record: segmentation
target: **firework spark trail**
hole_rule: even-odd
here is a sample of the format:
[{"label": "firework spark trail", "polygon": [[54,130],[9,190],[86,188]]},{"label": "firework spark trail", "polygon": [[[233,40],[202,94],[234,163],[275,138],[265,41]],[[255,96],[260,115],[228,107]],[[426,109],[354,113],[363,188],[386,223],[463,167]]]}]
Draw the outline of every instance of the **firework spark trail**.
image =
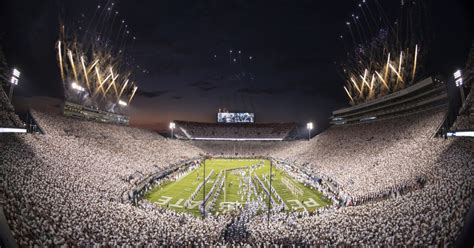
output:
[{"label": "firework spark trail", "polygon": [[84,78],[86,83],[87,88],[90,94],[91,89],[88,77],[88,71],[85,64],[84,56],[81,56],[81,63],[83,71]]},{"label": "firework spark trail", "polygon": [[361,23],[361,18],[357,15],[356,14],[353,18],[355,23],[357,27],[357,29],[361,36],[361,40],[363,45],[366,46],[368,45],[370,39],[369,38],[369,34],[370,30],[363,27],[365,26]]},{"label": "firework spark trail", "polygon": [[68,50],[68,56],[70,63],[73,73],[75,81],[77,82],[78,80],[77,72],[76,69],[73,57],[72,52],[71,50]]},{"label": "firework spark trail", "polygon": [[62,50],[61,41],[58,41],[57,43],[58,57],[60,70],[60,74],[63,81],[65,81],[64,67],[63,64]]},{"label": "firework spark trail", "polygon": [[369,96],[369,98],[372,98],[374,95],[374,83],[376,79],[375,76],[375,74],[372,74],[372,77],[369,89],[370,89]]},{"label": "firework spark trail", "polygon": [[359,93],[361,96],[363,94],[362,90],[358,87],[357,82],[352,78],[351,77],[351,81],[356,89]]},{"label": "firework spark trail", "polygon": [[111,85],[112,83],[114,87],[114,91],[116,95],[118,95],[118,91],[115,83],[116,79],[119,77],[118,73],[115,77],[114,74],[114,73],[111,67],[110,69],[110,73],[112,77],[112,81]]},{"label": "firework spark trail", "polygon": [[[401,76],[402,72],[401,71],[403,59],[403,51],[400,52],[399,60],[399,64],[397,73],[398,77],[396,85],[398,85],[398,79],[400,80],[402,84],[404,83],[403,77]],[[403,84],[402,86],[403,88]]]},{"label": "firework spark trail", "polygon": [[[118,11],[116,11],[113,15],[113,19],[111,24],[110,26],[110,30],[106,31],[108,30],[105,31],[105,36],[110,38],[107,41],[106,48],[109,47],[111,48],[112,46],[112,42],[113,42],[110,37],[112,37],[113,29],[115,22],[116,19],[118,14]],[[109,52],[112,52],[110,49]]]},{"label": "firework spark trail", "polygon": [[[120,50],[122,54],[126,54],[125,53],[125,50],[127,42],[128,39],[127,39],[130,33],[129,29],[128,31],[127,29],[124,35],[123,43]],[[124,56],[126,55],[122,55]]]},{"label": "firework spark trail", "polygon": [[383,77],[378,73],[380,72],[375,71],[375,74],[378,76],[382,83],[386,88],[388,90],[390,89]]},{"label": "firework spark trail", "polygon": [[382,27],[385,27],[389,29],[390,30],[394,30],[393,27],[392,22],[390,21],[388,16],[386,12],[378,0],[374,0],[374,2],[377,8],[377,13],[379,16],[379,22]]},{"label": "firework spark trail", "polygon": [[345,85],[344,88],[344,89],[346,92],[352,103],[354,101],[353,97],[352,97],[350,92],[349,91]]},{"label": "firework spark trail", "polygon": [[99,10],[98,19],[96,23],[92,24],[92,28],[90,37],[88,41],[84,44],[90,43],[88,44],[93,44],[97,42],[97,39],[98,29],[103,20],[104,12],[107,6],[99,5],[97,6]]},{"label": "firework spark trail", "polygon": [[351,35],[354,46],[356,45],[356,40],[353,33],[351,26],[351,23],[350,22],[346,22],[346,26],[347,25]]},{"label": "firework spark trail", "polygon": [[96,40],[100,42],[102,39],[102,29],[105,24],[106,26],[107,21],[107,17],[109,13],[108,9],[110,8],[111,0],[108,0],[102,9],[99,20],[94,31],[97,35],[95,38]]},{"label": "firework spark trail", "polygon": [[134,86],[132,93],[129,99],[128,103],[130,103],[135,95],[136,92],[138,88],[137,86]]},{"label": "firework spark trail", "polygon": [[84,32],[84,35],[81,43],[84,44],[85,44],[88,37],[90,36],[91,32],[90,28],[92,24],[95,20],[99,10],[100,9],[100,5],[98,5],[95,9],[94,13],[87,26]]},{"label": "firework spark trail", "polygon": [[[355,104],[399,90],[416,81],[420,65],[420,42],[424,39],[422,20],[424,16],[422,12],[423,0],[414,0],[407,2],[383,2],[384,7],[379,0],[363,1],[357,5],[356,10],[350,14],[350,22],[346,22],[350,35],[348,39],[344,39],[344,35],[339,36],[347,55],[347,60],[341,64],[347,84],[344,91],[351,94],[350,101]],[[351,42],[354,49],[348,48]],[[398,3],[398,8],[393,4]]]},{"label": "firework spark trail", "polygon": [[355,16],[356,15],[352,14],[352,23],[354,24],[355,30],[356,43],[360,45],[365,44],[365,43],[360,32],[359,27],[357,23],[357,19],[356,21]]},{"label": "firework spark trail", "polygon": [[359,7],[361,11],[362,15],[363,18],[369,34],[374,32],[373,31],[371,25],[370,26],[368,18],[364,10],[364,6],[367,4],[363,3],[358,5],[360,6]]},{"label": "firework spark trail", "polygon": [[[78,22],[74,22],[68,30],[70,32],[66,34],[65,24],[61,24],[59,38],[56,45],[58,65],[60,68],[61,77],[65,91],[66,99],[76,102],[94,106],[109,111],[114,111],[121,108],[118,102],[123,100],[131,102],[137,91],[138,87],[128,78],[133,77],[132,70],[135,67],[125,65],[134,60],[122,52],[118,53],[119,49],[126,46],[129,32],[128,26],[122,22],[118,34],[115,30],[119,27],[115,24],[118,17],[118,12],[114,11],[116,7],[114,3],[108,0],[106,5],[98,5],[85,30],[81,28],[86,25],[82,19]],[[74,29],[75,25],[79,26],[79,29]],[[86,15],[82,14],[82,18],[86,18]],[[135,40],[133,36],[132,47]],[[113,46],[116,42],[119,45]]]},{"label": "firework spark trail", "polygon": [[106,48],[107,47],[108,37],[106,34],[107,34],[107,30],[108,30],[111,23],[110,20],[110,19],[112,15],[116,16],[113,13],[114,3],[112,2],[107,8],[104,24],[101,28],[99,34],[101,37],[102,46]]},{"label": "firework spark trail", "polygon": [[413,64],[412,79],[413,80],[415,79],[416,71],[417,64],[418,50],[418,45],[416,45],[415,48],[414,60]]},{"label": "firework spark trail", "polygon": [[122,57],[124,52],[123,50],[125,42],[129,32],[128,28],[128,24],[125,24],[124,27],[121,37],[119,41],[118,48],[118,55],[119,53]]},{"label": "firework spark trail", "polygon": [[118,98],[119,100],[122,95],[124,91],[128,84],[129,80],[130,79],[126,79],[126,80],[123,85],[118,96]]},{"label": "firework spark trail", "polygon": [[381,29],[381,26],[378,25],[380,25],[379,22],[376,21],[376,18],[375,18],[369,5],[366,2],[362,5],[366,7],[370,17],[371,17],[372,22],[374,26],[374,29],[377,30]]}]

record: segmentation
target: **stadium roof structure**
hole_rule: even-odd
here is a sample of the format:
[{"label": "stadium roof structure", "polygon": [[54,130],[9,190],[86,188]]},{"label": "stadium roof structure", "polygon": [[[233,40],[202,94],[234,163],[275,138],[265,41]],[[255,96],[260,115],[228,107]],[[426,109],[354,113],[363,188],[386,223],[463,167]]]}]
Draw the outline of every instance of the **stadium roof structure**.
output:
[{"label": "stadium roof structure", "polygon": [[448,93],[444,83],[436,78],[429,77],[406,88],[388,95],[350,107],[341,109],[334,111],[330,119],[330,123],[334,125],[353,124],[362,122],[373,121],[379,119],[389,118],[420,111],[426,110],[435,107],[448,105]]}]

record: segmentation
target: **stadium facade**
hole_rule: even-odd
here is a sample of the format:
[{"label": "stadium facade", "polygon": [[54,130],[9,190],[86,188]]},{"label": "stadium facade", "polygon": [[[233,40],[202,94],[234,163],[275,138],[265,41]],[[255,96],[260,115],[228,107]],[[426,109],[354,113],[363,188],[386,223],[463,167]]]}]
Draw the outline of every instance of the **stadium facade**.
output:
[{"label": "stadium facade", "polygon": [[337,110],[333,112],[330,123],[333,125],[344,125],[366,122],[406,115],[406,114],[420,112],[440,107],[448,107],[448,95],[446,86],[444,82],[436,78],[429,77],[421,81],[406,88],[388,95],[350,107]]}]

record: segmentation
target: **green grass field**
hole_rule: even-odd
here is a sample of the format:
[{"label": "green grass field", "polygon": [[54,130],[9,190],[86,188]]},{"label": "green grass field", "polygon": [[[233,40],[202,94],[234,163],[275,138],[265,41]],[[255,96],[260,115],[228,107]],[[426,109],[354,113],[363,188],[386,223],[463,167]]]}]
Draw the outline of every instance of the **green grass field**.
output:
[{"label": "green grass field", "polygon": [[[223,186],[217,196],[217,190],[215,190],[210,198],[216,197],[217,199],[211,211],[213,213],[221,213],[234,210],[238,204],[244,206],[249,198],[252,201],[259,198],[266,198],[260,202],[265,202],[265,208],[269,207],[267,195],[260,184],[255,177],[259,177],[265,188],[269,189],[269,183],[264,178],[269,178],[270,170],[270,160],[248,159],[209,159],[205,161],[206,177],[213,171],[214,172],[205,185],[206,192],[202,186],[198,191],[193,200],[189,199],[198,186],[204,179],[204,166],[199,167],[190,173],[176,181],[166,183],[155,188],[148,192],[145,197],[148,201],[180,212],[185,211],[200,217],[199,205],[204,198],[202,194],[208,194],[215,183],[219,183],[224,178]],[[302,184],[289,176],[284,172],[273,167],[272,170],[272,187],[283,200],[287,207],[286,211],[302,211],[306,209],[311,212],[318,208],[331,204],[330,200],[324,197],[321,193]],[[249,182],[244,180],[252,180],[255,190],[251,189]],[[272,197],[277,203],[277,199],[273,193]],[[217,177],[222,170],[221,178]],[[219,188],[216,184],[216,189]]]}]

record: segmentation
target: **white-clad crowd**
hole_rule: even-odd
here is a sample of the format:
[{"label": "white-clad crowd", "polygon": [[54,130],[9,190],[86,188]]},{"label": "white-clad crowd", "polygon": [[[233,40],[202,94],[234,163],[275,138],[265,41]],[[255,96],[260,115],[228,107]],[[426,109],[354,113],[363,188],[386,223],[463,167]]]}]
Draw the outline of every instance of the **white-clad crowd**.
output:
[{"label": "white-clad crowd", "polygon": [[[77,130],[75,134],[18,135],[0,136],[1,141],[0,156],[2,160],[2,168],[6,183],[6,203],[3,207],[11,228],[19,246],[39,246],[66,245],[92,246],[96,244],[111,246],[128,244],[141,245],[177,245],[200,244],[204,245],[218,242],[226,222],[209,218],[204,221],[191,216],[157,208],[143,203],[138,208],[121,202],[122,193],[136,185],[128,179],[130,175],[141,175],[145,177],[152,173],[163,169],[173,162],[186,158],[197,157],[199,150],[176,141],[162,138],[141,140],[127,138],[132,136],[136,137],[146,131],[125,127],[114,127],[101,138],[94,138],[80,133],[79,127],[86,124],[91,128],[100,128],[103,124],[80,122],[62,117],[35,113],[35,117],[45,130],[60,130],[65,127],[71,127]],[[155,135],[149,131],[150,136]]]},{"label": "white-clad crowd", "polygon": [[[15,238],[20,246],[72,245],[85,246],[101,245],[108,246],[126,245],[141,246],[171,245],[180,246],[223,244],[230,240],[233,245],[244,241],[254,245],[270,244],[333,245],[420,245],[453,244],[461,228],[472,197],[473,160],[474,142],[470,140],[445,140],[430,137],[443,115],[443,111],[434,111],[373,123],[331,128],[310,141],[276,142],[196,142],[169,140],[147,130],[74,120],[53,114],[33,111],[33,115],[46,135],[18,135],[0,136],[1,175],[5,177],[6,203],[3,207]],[[185,214],[161,209],[142,200],[138,206],[120,202],[123,192],[132,189],[141,179],[166,168],[177,161],[193,158],[205,153],[228,156],[271,156],[290,162],[327,180],[331,180],[341,193],[350,196],[357,205],[324,211],[314,215],[292,213],[272,214],[268,227],[265,215],[255,215],[252,206],[247,207],[247,214],[234,217],[209,217],[204,220]],[[234,234],[240,237],[228,238]]]},{"label": "white-clad crowd", "polygon": [[295,124],[291,123],[275,123],[261,124],[229,123],[223,124],[176,121],[177,126],[175,134],[177,137],[185,139],[200,138],[251,138],[255,139],[262,138],[283,139],[295,128]]},{"label": "white-clad crowd", "polygon": [[[410,246],[443,245],[453,246],[464,222],[465,215],[469,209],[472,198],[474,167],[473,153],[474,149],[474,142],[469,140],[456,140],[448,143],[429,142],[432,149],[438,150],[438,154],[425,174],[427,178],[425,186],[421,189],[412,191],[402,195],[397,195],[381,201],[376,201],[358,206],[343,208],[304,218],[299,218],[291,214],[273,215],[269,226],[260,224],[266,219],[262,216],[255,217],[247,228],[255,242],[266,244],[271,243],[289,244],[294,243],[305,245],[350,245],[401,246],[406,245]],[[411,166],[421,166],[415,163]]]}]

